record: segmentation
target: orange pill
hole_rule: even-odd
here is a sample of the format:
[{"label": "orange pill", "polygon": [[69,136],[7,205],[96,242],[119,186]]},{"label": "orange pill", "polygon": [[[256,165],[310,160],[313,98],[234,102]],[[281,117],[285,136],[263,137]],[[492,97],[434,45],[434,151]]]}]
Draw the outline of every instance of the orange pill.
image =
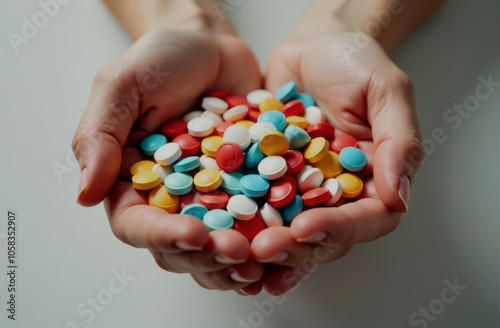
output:
[{"label": "orange pill", "polygon": [[360,195],[363,189],[363,181],[357,176],[353,174],[349,173],[344,173],[339,175],[335,178],[342,186],[342,197],[347,198],[354,198]]},{"label": "orange pill", "polygon": [[149,190],[154,188],[160,185],[161,181],[160,176],[158,173],[150,171],[143,171],[136,174],[132,177],[132,183],[134,188],[140,190]]},{"label": "orange pill", "polygon": [[171,214],[175,213],[178,209],[180,201],[179,196],[168,193],[168,192],[164,186],[160,185],[155,188],[150,192],[148,200],[149,205],[157,207],[162,209],[166,211]]}]

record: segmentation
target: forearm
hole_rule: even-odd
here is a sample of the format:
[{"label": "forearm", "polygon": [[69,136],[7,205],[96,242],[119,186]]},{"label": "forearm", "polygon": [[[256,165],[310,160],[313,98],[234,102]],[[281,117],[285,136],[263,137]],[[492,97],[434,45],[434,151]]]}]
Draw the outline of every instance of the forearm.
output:
[{"label": "forearm", "polygon": [[207,29],[225,32],[234,33],[234,30],[217,4],[217,0],[103,0],[110,10],[126,29],[134,40],[151,30],[159,28],[176,28]]},{"label": "forearm", "polygon": [[396,45],[408,32],[441,6],[447,0],[323,0],[316,0],[309,9],[294,30],[295,35],[315,33],[326,33],[338,31],[361,31],[374,37],[387,52],[391,51]]}]

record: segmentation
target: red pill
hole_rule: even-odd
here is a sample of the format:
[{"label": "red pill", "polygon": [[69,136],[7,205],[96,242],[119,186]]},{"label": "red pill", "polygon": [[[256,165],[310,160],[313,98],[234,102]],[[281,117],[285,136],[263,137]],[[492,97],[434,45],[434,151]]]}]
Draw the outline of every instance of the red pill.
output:
[{"label": "red pill", "polygon": [[304,104],[303,104],[302,100],[298,99],[297,100],[293,100],[286,103],[282,109],[282,111],[285,115],[286,117],[293,116],[298,116],[302,114],[304,112],[305,108]]},{"label": "red pill", "polygon": [[260,117],[261,112],[256,110],[250,109],[247,114],[247,119],[253,121],[253,122],[257,122],[259,115]]},{"label": "red pill", "polygon": [[205,193],[201,195],[199,200],[200,204],[204,206],[208,209],[210,210],[217,209],[226,209],[229,198],[228,194],[223,191],[219,190],[216,190],[211,192]]},{"label": "red pill", "polygon": [[230,109],[231,108],[240,105],[246,105],[249,109],[251,108],[250,105],[246,99],[247,98],[234,94],[230,94],[223,99],[228,103]]},{"label": "red pill", "polygon": [[313,206],[318,205],[331,199],[332,196],[328,188],[324,188],[318,187],[320,188],[314,188],[308,191],[301,196],[302,200],[305,206]]},{"label": "red pill", "polygon": [[182,152],[181,158],[184,158],[190,156],[194,156],[198,154],[200,152],[201,148],[201,144],[200,140],[194,137],[187,133],[186,133],[179,135],[173,139],[173,142],[177,143],[179,146]]},{"label": "red pill", "polygon": [[281,207],[286,205],[292,201],[296,193],[296,182],[294,178],[290,176],[285,176],[272,183],[266,196],[266,198],[269,204],[274,207]]},{"label": "red pill", "polygon": [[194,190],[189,193],[181,196],[180,201],[180,205],[182,210],[185,206],[192,204],[195,204],[200,203],[200,198],[203,194],[199,191],[198,190]]},{"label": "red pill", "polygon": [[324,137],[322,138],[328,139],[332,138],[334,136],[335,130],[334,126],[329,123],[316,123],[318,124],[313,124],[308,126],[306,131],[312,139],[319,137]]},{"label": "red pill", "polygon": [[225,131],[229,126],[234,125],[234,123],[229,121],[225,121],[215,125],[214,129],[214,133],[217,135],[222,137]]},{"label": "red pill", "polygon": [[187,133],[187,123],[183,120],[176,120],[168,122],[161,127],[161,132],[166,136],[168,140],[171,140],[178,136],[182,134]]},{"label": "red pill", "polygon": [[341,134],[334,136],[330,141],[330,150],[340,155],[340,151],[344,148],[349,147],[357,147],[357,141],[353,136],[346,134]]},{"label": "red pill", "polygon": [[285,160],[288,168],[286,174],[291,175],[292,175],[298,172],[304,167],[305,163],[305,159],[302,153],[296,150],[288,150],[283,157]]},{"label": "red pill", "polygon": [[203,97],[214,97],[222,99],[225,99],[229,94],[229,92],[225,90],[212,90],[214,91],[209,91],[204,94]]},{"label": "red pill", "polygon": [[219,148],[216,153],[215,158],[218,165],[221,169],[227,172],[232,172],[239,168],[242,164],[244,160],[244,154],[242,149],[240,145],[234,142],[224,142]]},{"label": "red pill", "polygon": [[241,220],[235,220],[234,227],[234,229],[244,235],[247,239],[251,240],[261,231],[265,228],[265,224],[263,220],[260,216],[256,216],[250,220],[243,221]]}]

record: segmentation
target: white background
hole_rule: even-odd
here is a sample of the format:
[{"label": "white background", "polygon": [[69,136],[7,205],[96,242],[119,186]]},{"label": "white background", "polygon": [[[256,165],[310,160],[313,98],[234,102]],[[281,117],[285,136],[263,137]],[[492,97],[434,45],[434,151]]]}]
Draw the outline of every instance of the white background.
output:
[{"label": "white background", "polygon": [[[479,75],[499,82],[499,1],[452,0],[438,13],[409,35],[393,54],[393,59],[415,82],[423,138],[429,139],[434,128],[442,128],[448,136],[446,141],[434,147],[427,141],[428,155],[413,185],[410,209],[395,232],[375,242],[358,246],[344,259],[320,267],[266,317],[255,304],[265,304],[269,297],[265,292],[257,297],[242,297],[230,292],[206,291],[197,286],[188,276],[168,273],[157,268],[149,253],[123,245],[111,234],[102,205],[90,209],[77,206],[75,202],[79,172],[68,153],[71,138],[87,100],[93,78],[97,70],[121,54],[130,44],[128,37],[99,1],[70,1],[16,54],[8,42],[7,32],[21,33],[22,17],[31,18],[40,8],[35,1],[3,1],[0,16],[0,109],[1,166],[0,177],[0,327],[39,327],[62,328],[72,321],[78,327],[238,327],[238,317],[266,327],[396,327],[410,327],[409,316],[440,297],[446,280],[468,286],[428,327],[498,327],[499,319],[499,88],[455,130],[442,118],[445,111],[474,93]],[[284,38],[310,1],[286,1],[245,0],[223,2],[236,4],[230,12],[243,38],[254,48],[263,67],[274,45]],[[6,230],[8,209],[16,210],[18,227],[18,310],[16,323],[6,319],[7,284],[6,267]],[[76,313],[78,306],[107,289],[115,269],[136,277],[87,323],[89,316]],[[56,162],[69,169],[59,180],[53,169]]]}]

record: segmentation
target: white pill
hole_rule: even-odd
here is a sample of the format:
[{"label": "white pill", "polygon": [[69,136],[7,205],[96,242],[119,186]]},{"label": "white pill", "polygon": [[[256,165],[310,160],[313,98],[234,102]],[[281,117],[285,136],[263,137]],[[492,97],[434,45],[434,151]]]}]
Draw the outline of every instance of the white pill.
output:
[{"label": "white pill", "polygon": [[213,112],[220,115],[226,112],[228,108],[228,104],[224,100],[214,97],[204,97],[202,101],[201,107],[206,110],[209,111]]},{"label": "white pill", "polygon": [[227,206],[227,211],[236,219],[245,221],[250,220],[255,217],[258,209],[257,203],[251,198],[244,195],[233,195],[229,200]]},{"label": "white pill", "polygon": [[200,116],[206,118],[210,119],[213,122],[214,126],[219,123],[223,122],[223,120],[222,116],[213,112],[209,111],[203,111]]},{"label": "white pill", "polygon": [[155,161],[159,164],[163,166],[166,166],[171,164],[180,158],[182,154],[180,147],[177,143],[173,142],[166,144],[162,146],[156,151],[154,155]]},{"label": "white pill", "polygon": [[274,94],[270,92],[271,91],[260,89],[249,92],[247,95],[247,100],[253,108],[254,107],[258,107],[263,100],[267,98],[274,98]]},{"label": "white pill", "polygon": [[252,142],[256,143],[259,142],[264,134],[269,131],[275,131],[277,130],[275,126],[272,123],[268,122],[258,122],[254,124],[249,128],[249,131]]},{"label": "white pill", "polygon": [[258,165],[258,170],[260,175],[264,178],[268,180],[275,180],[280,178],[285,174],[287,170],[287,166],[286,161],[283,157],[275,155],[269,156],[260,161]]},{"label": "white pill", "polygon": [[306,119],[309,125],[325,122],[325,116],[324,114],[319,107],[315,106],[310,106],[305,109],[305,113],[304,116]]},{"label": "white pill", "polygon": [[250,135],[248,130],[243,126],[238,124],[233,124],[235,125],[228,126],[223,135],[223,142],[234,142],[240,145],[243,150],[244,150],[250,145],[251,141]]},{"label": "white pill", "polygon": [[159,164],[155,164],[155,165],[152,170],[154,172],[158,173],[160,176],[161,181],[163,182],[168,175],[174,173],[174,170],[172,166],[171,165],[163,166]]},{"label": "white pill", "polygon": [[322,203],[322,205],[327,206],[332,206],[336,203],[338,202],[342,195],[342,188],[343,190],[341,183],[337,180],[333,178],[327,180],[320,186],[329,189],[330,193],[331,193],[332,197],[331,199],[327,201]]},{"label": "white pill", "polygon": [[187,125],[188,133],[193,136],[196,137],[204,137],[212,134],[214,129],[214,124],[212,120],[206,117],[198,117],[189,121]]},{"label": "white pill", "polygon": [[295,177],[297,181],[298,188],[301,193],[304,193],[309,190],[318,187],[320,187],[324,179],[323,174],[320,169],[313,167],[309,165],[305,165],[296,175]]},{"label": "white pill", "polygon": [[226,121],[235,122],[241,120],[243,120],[246,116],[248,112],[248,107],[245,105],[239,105],[234,107],[233,107],[228,110],[222,115],[224,120]]},{"label": "white pill", "polygon": [[220,168],[217,163],[215,159],[204,154],[205,155],[200,156],[200,165],[199,167],[200,171],[204,169],[213,169],[220,170]]},{"label": "white pill", "polygon": [[279,226],[283,226],[283,219],[279,211],[268,203],[266,203],[260,208],[259,213],[260,215],[268,227]]},{"label": "white pill", "polygon": [[202,113],[202,111],[193,111],[184,115],[182,119],[187,123],[193,119],[200,116]]}]

